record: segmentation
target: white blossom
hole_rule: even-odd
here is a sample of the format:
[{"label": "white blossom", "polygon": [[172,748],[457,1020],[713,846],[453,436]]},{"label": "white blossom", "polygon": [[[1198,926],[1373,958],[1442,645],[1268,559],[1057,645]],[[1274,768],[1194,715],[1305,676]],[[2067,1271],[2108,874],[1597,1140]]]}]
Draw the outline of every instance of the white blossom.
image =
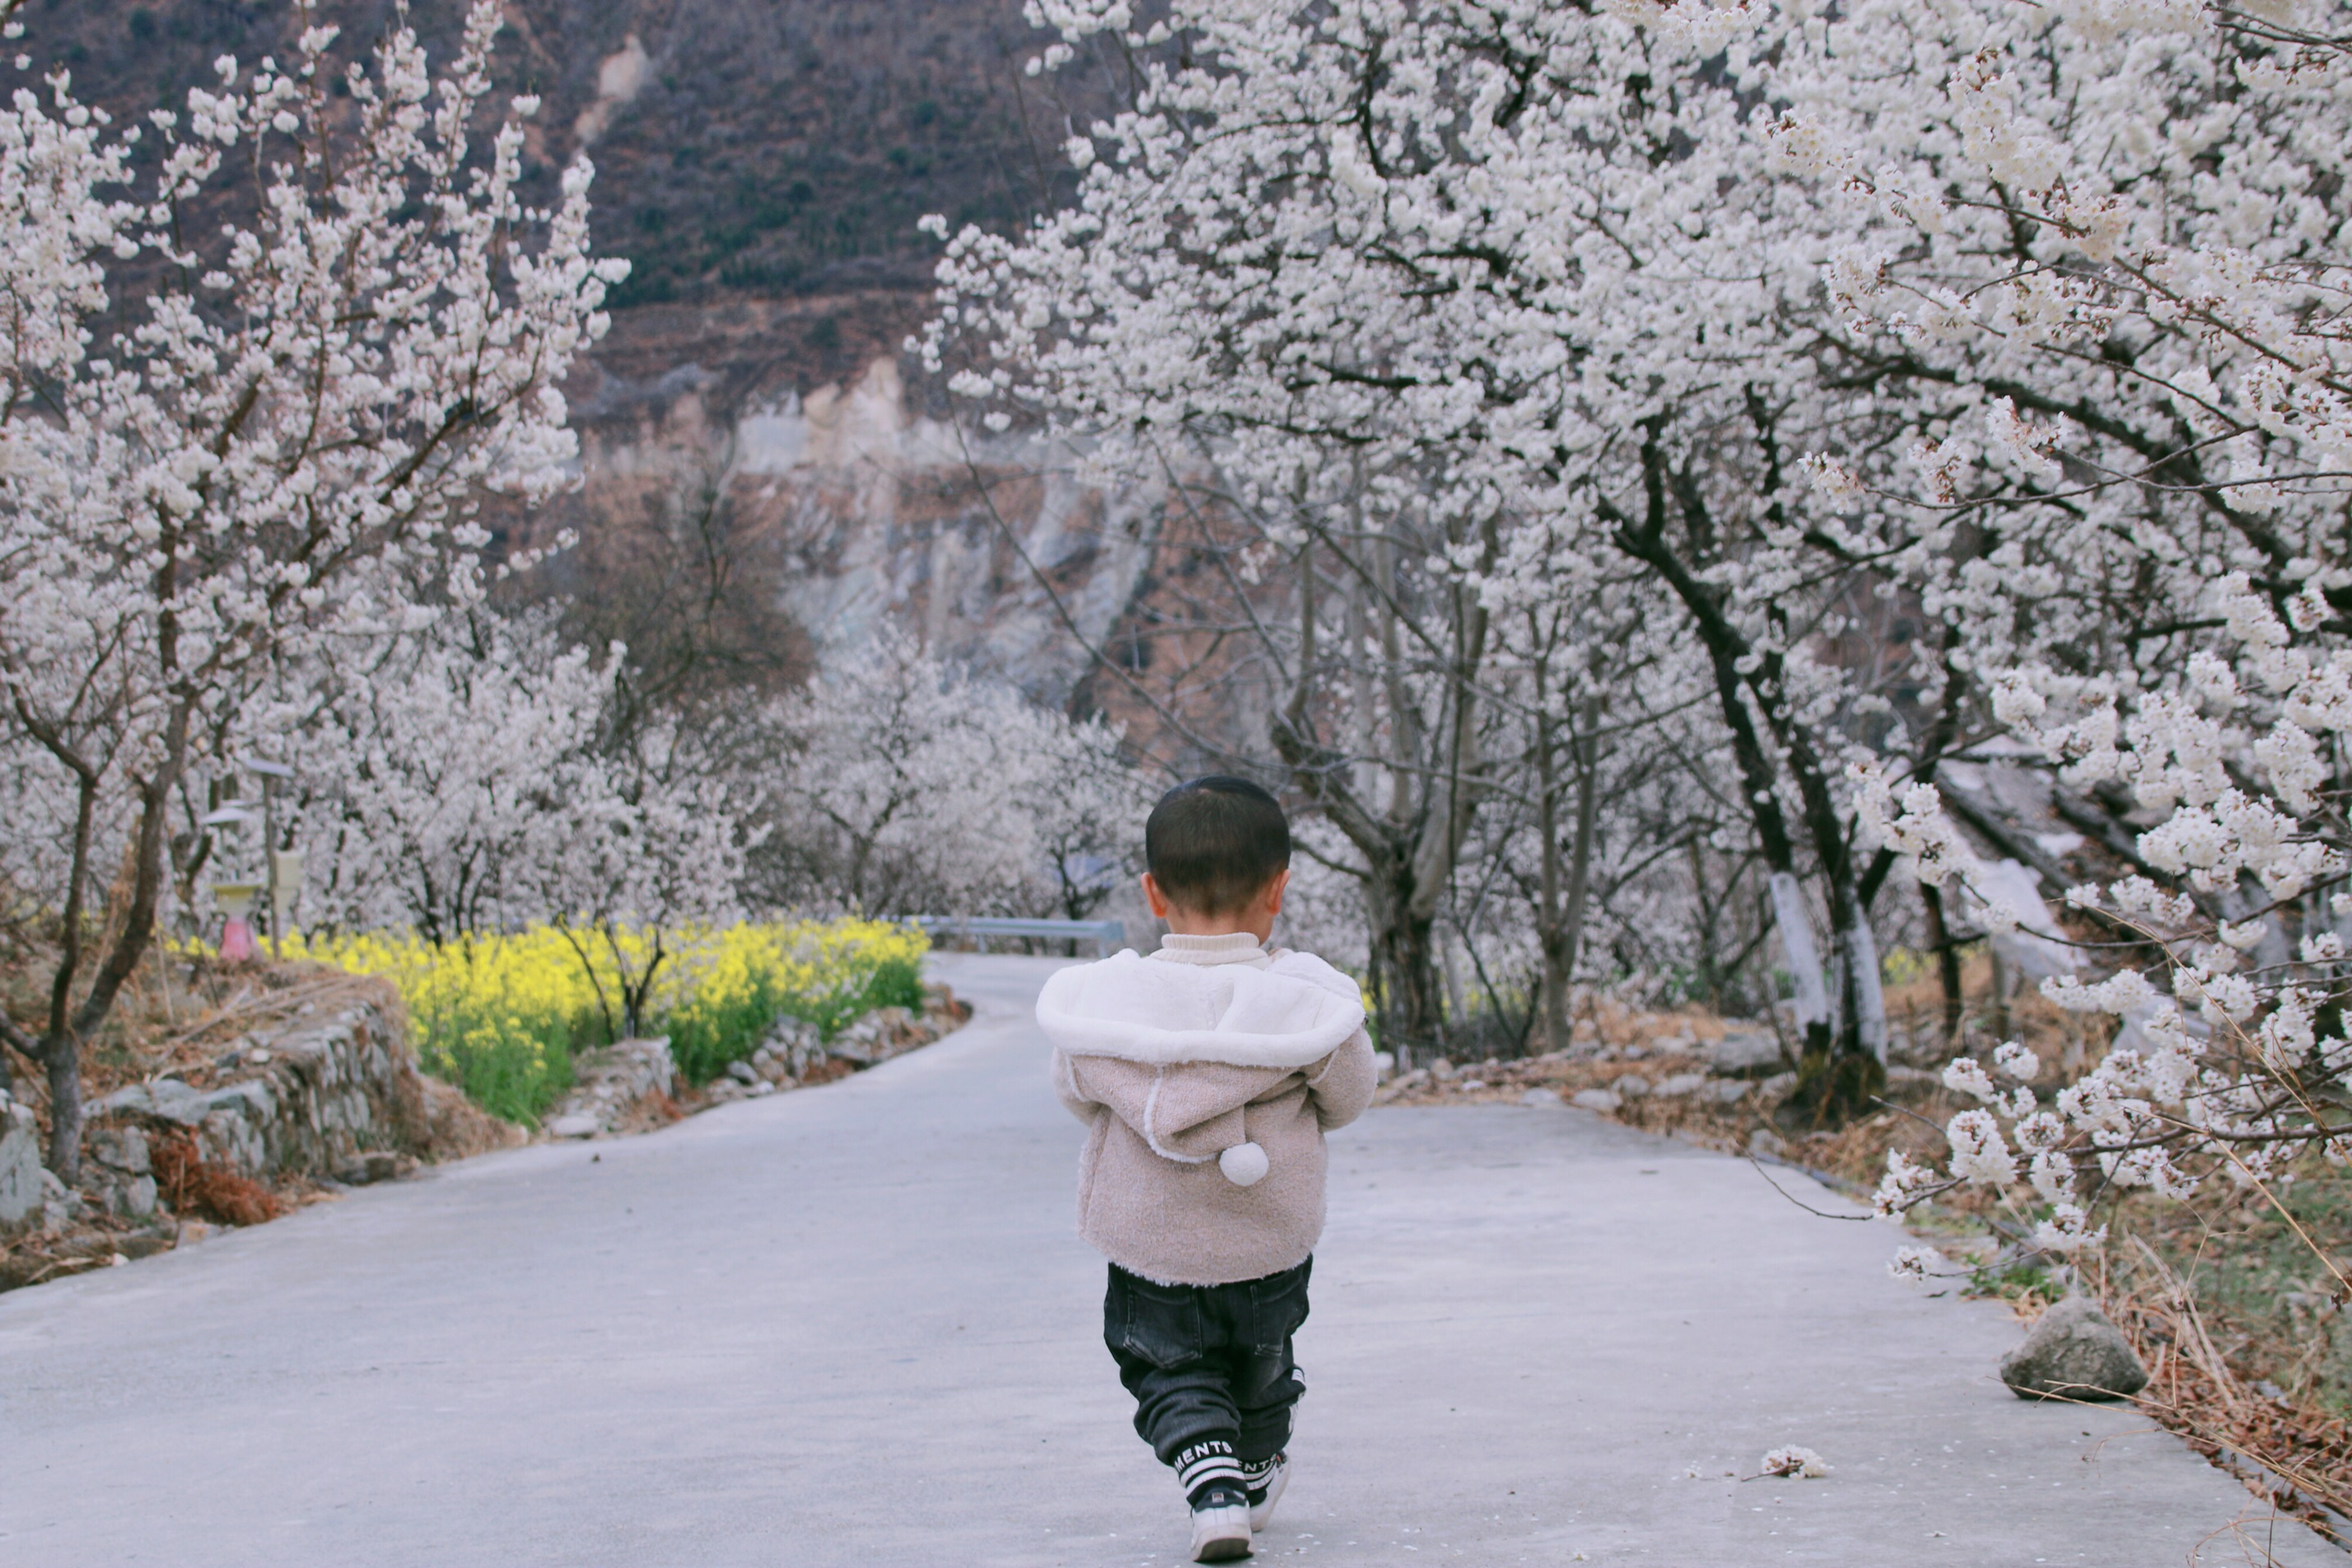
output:
[{"label": "white blossom", "polygon": [[2054,1205],[2051,1216],[2038,1224],[2034,1235],[2034,1244],[2040,1249],[2063,1256],[2088,1247],[2095,1247],[2105,1237],[2105,1227],[2089,1228],[2087,1213],[2073,1202]]},{"label": "white blossom", "polygon": [[1906,1212],[1936,1192],[1952,1184],[1940,1179],[1936,1170],[1913,1160],[1897,1150],[1888,1152],[1886,1172],[1874,1194],[1874,1210],[1879,1217],[1892,1217]]},{"label": "white blossom", "polygon": [[1955,1177],[1971,1184],[1999,1187],[2016,1180],[2016,1162],[2000,1132],[1999,1123],[1993,1111],[1979,1110],[1958,1112],[1947,1122],[1946,1134],[1950,1146],[1950,1168]]},{"label": "white blossom", "polygon": [[[2297,991],[2336,997],[2341,939],[2316,927],[2347,869],[2336,763],[2352,725],[2341,476],[2352,468],[2352,335],[2340,331],[2344,50],[2320,35],[2284,49],[2174,0],[1757,6],[1339,4],[1309,11],[1177,0],[1164,22],[1183,50],[1138,58],[1135,108],[1092,130],[1077,203],[1013,236],[967,230],[948,242],[923,355],[986,420],[1018,408],[1103,474],[1139,479],[1189,465],[1293,561],[1383,516],[1429,521],[1443,577],[1488,617],[1461,690],[1507,691],[1517,616],[1580,615],[1594,574],[1617,574],[1649,624],[1684,634],[1643,647],[1644,679],[1699,711],[1744,849],[1770,841],[1832,921],[1857,1042],[1876,981],[1875,940],[1835,870],[1851,837],[2000,938],[2029,931],[2084,956],[2042,989],[2061,1007],[2117,1020],[2114,1046],[2044,1104],[2028,1056],[1955,1065],[1952,1085],[1979,1103],[1954,1120],[1945,1169],[1892,1160],[1877,1205],[1896,1213],[1964,1179],[2053,1209],[2043,1245],[2074,1248],[2100,1235],[2074,1194],[2079,1169],[2175,1194],[2224,1165],[2242,1180],[2336,1133],[2336,1100],[2309,1110],[2282,1077],[2333,1060]],[[1916,734],[1989,710],[2070,816],[2095,816],[2130,875],[2072,889],[2066,933],[2032,887],[1994,897],[1949,769],[1979,765]],[[1069,43],[1116,28],[1101,5],[1041,3],[1034,17]],[[1902,649],[1856,604],[1900,605],[1920,632]],[[1898,708],[1871,674],[1895,666],[1922,696]],[[1496,795],[1539,794],[1496,760]],[[2130,965],[2115,971],[2097,943],[2129,939]]]},{"label": "white blossom", "polygon": [[1969,1095],[1981,1102],[1990,1102],[1999,1091],[1989,1074],[1974,1058],[1962,1057],[1947,1065],[1941,1077],[1946,1086],[1957,1091]]},{"label": "white blossom", "polygon": [[1945,1261],[1941,1254],[1932,1247],[1906,1246],[1898,1248],[1887,1267],[1890,1277],[1908,1283],[1924,1283],[1944,1267]]},{"label": "white blossom", "polygon": [[1769,1476],[1800,1479],[1822,1479],[1832,1473],[1832,1468],[1819,1454],[1810,1448],[1790,1445],[1769,1450],[1759,1462],[1760,1474]]},{"label": "white blossom", "polygon": [[928,657],[910,638],[889,634],[820,674],[776,711],[786,762],[772,782],[780,896],[810,905],[834,902],[873,914],[1086,915],[1135,870],[1142,820],[1151,802],[1144,780],[1120,758],[1118,732],[1098,721],[1076,723],[1037,707],[1009,686],[979,680]]}]

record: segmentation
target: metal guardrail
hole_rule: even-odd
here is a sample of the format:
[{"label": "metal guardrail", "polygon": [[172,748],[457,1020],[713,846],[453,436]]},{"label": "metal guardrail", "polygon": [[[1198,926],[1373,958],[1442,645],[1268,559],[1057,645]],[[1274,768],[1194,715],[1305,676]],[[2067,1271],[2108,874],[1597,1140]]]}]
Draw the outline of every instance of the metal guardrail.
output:
[{"label": "metal guardrail", "polygon": [[1097,956],[1107,956],[1126,944],[1125,922],[1117,920],[1097,921],[1042,919],[920,916],[913,918],[929,936],[937,937],[943,934],[971,940],[979,951],[986,952],[985,942],[992,937],[1044,939],[1095,942]]}]

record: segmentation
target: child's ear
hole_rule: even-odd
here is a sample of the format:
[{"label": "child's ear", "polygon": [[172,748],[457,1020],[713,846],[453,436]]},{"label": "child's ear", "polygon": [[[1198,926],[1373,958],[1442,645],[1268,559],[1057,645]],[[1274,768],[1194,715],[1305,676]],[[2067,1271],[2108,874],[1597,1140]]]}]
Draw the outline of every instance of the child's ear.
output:
[{"label": "child's ear", "polygon": [[1264,896],[1266,911],[1269,915],[1277,916],[1281,913],[1286,887],[1291,875],[1289,868],[1286,868],[1270,881]]},{"label": "child's ear", "polygon": [[1150,911],[1154,918],[1165,921],[1169,917],[1171,906],[1150,872],[1141,875],[1140,883]]}]

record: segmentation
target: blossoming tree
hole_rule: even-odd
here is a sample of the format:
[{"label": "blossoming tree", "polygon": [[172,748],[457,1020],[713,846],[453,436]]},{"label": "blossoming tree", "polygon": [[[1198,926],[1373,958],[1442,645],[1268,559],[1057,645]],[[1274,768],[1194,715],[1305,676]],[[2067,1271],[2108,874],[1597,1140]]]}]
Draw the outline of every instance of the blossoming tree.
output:
[{"label": "blossoming tree", "polygon": [[772,716],[781,752],[767,778],[772,839],[761,853],[753,879],[775,903],[840,903],[867,914],[1011,913],[1082,918],[1126,881],[1150,801],[1148,781],[1120,758],[1118,734],[1098,721],[1076,722],[1031,703],[1016,689],[948,668],[903,636],[887,634],[779,703]]},{"label": "blossoming tree", "polygon": [[[1777,131],[1792,165],[1843,190],[1857,215],[1854,235],[1826,271],[1845,322],[1839,353],[1866,380],[1934,388],[1937,416],[1906,446],[1831,458],[1850,495],[1962,523],[1983,541],[1979,567],[1937,587],[1993,717],[2047,759],[2063,806],[2127,872],[2067,891],[2108,978],[2045,984],[2061,1005],[2122,1020],[2099,1065],[2045,1104],[2031,1085],[2041,1065],[2019,1044],[1953,1064],[1948,1081],[1983,1104],[1953,1118],[1942,1169],[1896,1160],[1879,1194],[1890,1213],[1965,1184],[1990,1188],[2036,1214],[2040,1245],[2065,1252],[2096,1238],[2097,1201],[2137,1189],[2184,1198],[2210,1179],[2268,1193],[2307,1149],[2347,1162],[2344,928],[2341,738],[2351,717],[2342,505],[2347,434],[2340,251],[2343,47],[2279,9],[2068,5],[2034,16],[1994,5],[1948,7],[1931,21],[1888,5],[1805,19],[1786,62],[1790,102]],[[1930,884],[1979,879],[1975,851],[1933,786],[1864,775],[1869,827]]]},{"label": "blossoming tree", "polygon": [[509,618],[480,606],[445,616],[428,628],[325,651],[297,668],[302,681],[282,707],[254,711],[256,737],[295,765],[298,783],[289,828],[307,846],[305,910],[310,923],[342,929],[409,928],[437,946],[475,932],[548,919],[551,914],[544,868],[562,862],[589,809],[603,797],[597,740],[618,660],[593,661],[586,649],[562,647],[544,613]]},{"label": "blossoming tree", "polygon": [[529,502],[563,483],[573,446],[556,382],[604,326],[598,305],[625,267],[588,254],[586,163],[567,169],[553,208],[530,208],[521,197],[524,98],[494,114],[488,66],[500,10],[475,5],[454,58],[436,75],[401,13],[369,61],[338,65],[335,31],[310,18],[289,60],[217,61],[217,86],[119,129],[73,100],[65,77],[17,91],[0,119],[0,285],[11,305],[0,331],[0,687],[5,687],[12,890],[56,912],[60,947],[41,1017],[0,1026],[9,1047],[43,1067],[50,1088],[52,1168],[70,1178],[78,1157],[80,1047],[104,1021],[154,934],[177,788],[275,667],[349,633],[379,634],[484,593],[485,502]]},{"label": "blossoming tree", "polygon": [[[1678,658],[1708,686],[1740,787],[1735,797],[1771,870],[1791,955],[1811,951],[1801,877],[1829,920],[1830,984],[1808,1002],[1807,1100],[1829,1110],[1864,1104],[1881,1080],[1885,1027],[1871,910],[1893,858],[1856,855],[1842,769],[1852,746],[1917,759],[1951,741],[1949,716],[1915,711],[1889,726],[1887,687],[1938,683],[1822,657],[1823,639],[1885,622],[1887,604],[1950,539],[1847,518],[1801,482],[1801,457],[1849,426],[1868,441],[1892,414],[1832,395],[1813,325],[1819,268],[1843,220],[1803,183],[1780,176],[1752,109],[1769,76],[1760,13],[1686,4],[1584,11],[1525,3],[1464,6],[1364,0],[1316,9],[1179,5],[1146,32],[1120,4],[1041,5],[1034,15],[1062,31],[1048,63],[1088,37],[1114,37],[1136,59],[1133,110],[1070,143],[1083,179],[1078,204],[1012,239],[968,231],[950,240],[929,353],[1000,422],[1024,411],[1087,445],[1096,463],[1171,466],[1171,447],[1223,476],[1215,503],[1264,532],[1267,563],[1296,588],[1297,628],[1275,651],[1289,676],[1272,738],[1297,786],[1357,841],[1368,883],[1401,910],[1373,922],[1411,931],[1454,878],[1471,816],[1500,780],[1479,740],[1491,700],[1496,606],[1571,606],[1612,556],[1684,633]],[[1388,605],[1417,610],[1383,669],[1396,691],[1428,690],[1449,752],[1394,759],[1429,786],[1389,813],[1351,799],[1347,685],[1309,682],[1318,556]],[[1416,582],[1381,576],[1369,542],[1410,535]],[[1408,717],[1397,699],[1355,701],[1354,722],[1395,734]],[[1400,857],[1382,818],[1416,826]],[[1322,644],[1360,658],[1363,640],[1343,632]],[[1937,663],[1932,637],[1905,665]]]}]

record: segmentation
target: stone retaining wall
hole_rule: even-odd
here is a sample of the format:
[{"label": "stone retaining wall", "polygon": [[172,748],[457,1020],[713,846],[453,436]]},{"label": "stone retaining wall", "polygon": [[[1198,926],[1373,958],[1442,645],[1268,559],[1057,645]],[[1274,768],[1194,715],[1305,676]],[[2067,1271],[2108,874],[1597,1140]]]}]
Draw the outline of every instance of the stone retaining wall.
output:
[{"label": "stone retaining wall", "polygon": [[624,1040],[610,1047],[582,1053],[574,1059],[575,1087],[551,1110],[544,1123],[550,1135],[559,1138],[586,1137],[640,1130],[637,1124],[656,1117],[677,1086],[676,1069],[667,1037]]},{"label": "stone retaining wall", "polygon": [[[0,1235],[60,1220],[59,1204],[85,1203],[126,1220],[147,1220],[159,1201],[151,1144],[156,1136],[185,1132],[201,1161],[267,1184],[291,1175],[358,1184],[403,1173],[420,1157],[456,1157],[528,1141],[526,1132],[479,1112],[455,1088],[422,1077],[399,1030],[397,1003],[381,982],[356,982],[352,1000],[251,1034],[216,1061],[210,1088],[164,1075],[116,1090],[89,1104],[79,1199],[44,1176],[33,1113],[0,1094]],[[718,1080],[697,1090],[679,1081],[666,1040],[632,1040],[579,1058],[577,1086],[548,1117],[548,1131],[560,1138],[635,1131],[730,1099],[820,1082],[928,1043],[959,1025],[970,1013],[942,986],[931,986],[922,1015],[890,1007],[867,1016],[828,1044],[805,1024],[780,1019],[774,1037]]]},{"label": "stone retaining wall", "polygon": [[927,984],[921,1014],[893,1005],[870,1012],[826,1043],[813,1025],[792,1017],[778,1018],[769,1037],[747,1058],[730,1064],[725,1073],[699,1088],[687,1084],[677,1071],[667,1038],[627,1040],[575,1058],[576,1086],[549,1113],[544,1126],[555,1138],[589,1138],[646,1131],[671,1120],[738,1099],[752,1098],[823,1083],[932,1042],[967,1021],[971,1012],[945,984]]},{"label": "stone retaining wall", "polygon": [[202,1160],[262,1181],[291,1174],[360,1183],[389,1174],[425,1152],[428,1134],[425,1091],[389,1004],[363,998],[320,1017],[296,1019],[268,1034],[257,1034],[220,1061],[232,1079],[206,1090],[166,1076],[116,1090],[89,1107],[91,1195],[125,1216],[152,1213],[154,1194],[143,1131],[187,1130]]}]

